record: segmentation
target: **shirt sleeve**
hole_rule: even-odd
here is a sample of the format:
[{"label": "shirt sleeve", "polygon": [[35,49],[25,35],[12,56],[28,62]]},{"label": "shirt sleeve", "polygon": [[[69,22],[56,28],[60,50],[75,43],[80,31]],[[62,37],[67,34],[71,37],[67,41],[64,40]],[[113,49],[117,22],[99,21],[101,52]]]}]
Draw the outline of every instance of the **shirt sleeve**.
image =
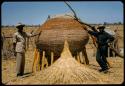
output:
[{"label": "shirt sleeve", "polygon": [[90,28],[95,32],[99,32],[95,29],[95,27]]},{"label": "shirt sleeve", "polygon": [[108,34],[107,35],[108,38],[107,43],[113,42],[111,41],[114,41],[114,37],[112,35]]},{"label": "shirt sleeve", "polygon": [[13,36],[13,43],[16,43],[17,41],[17,37],[15,33]]},{"label": "shirt sleeve", "polygon": [[33,35],[30,33],[26,33],[26,37],[31,37]]},{"label": "shirt sleeve", "polygon": [[98,32],[96,32],[88,30],[88,33],[96,37],[98,36]]}]

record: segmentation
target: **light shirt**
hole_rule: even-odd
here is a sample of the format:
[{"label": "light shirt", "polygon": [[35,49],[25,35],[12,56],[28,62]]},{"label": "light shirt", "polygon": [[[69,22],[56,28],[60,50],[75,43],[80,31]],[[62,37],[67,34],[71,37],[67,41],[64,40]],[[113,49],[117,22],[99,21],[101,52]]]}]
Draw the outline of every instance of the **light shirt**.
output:
[{"label": "light shirt", "polygon": [[23,31],[21,35],[19,32],[15,32],[17,33],[14,33],[13,38],[13,43],[16,43],[16,47],[15,51],[17,52],[24,53],[26,50],[26,38],[30,37],[31,35],[32,37],[32,34],[24,32]]}]

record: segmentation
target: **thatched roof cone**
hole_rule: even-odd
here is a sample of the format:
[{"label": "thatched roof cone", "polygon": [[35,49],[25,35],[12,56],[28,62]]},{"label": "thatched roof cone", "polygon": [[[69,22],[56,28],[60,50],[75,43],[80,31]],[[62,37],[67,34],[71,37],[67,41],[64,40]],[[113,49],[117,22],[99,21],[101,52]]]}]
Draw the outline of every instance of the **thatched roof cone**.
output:
[{"label": "thatched roof cone", "polygon": [[[61,58],[66,58],[72,57],[71,53],[69,49],[69,46],[67,40],[64,42],[64,47],[62,53],[61,54]],[[67,56],[68,56],[69,57],[67,57]]]}]

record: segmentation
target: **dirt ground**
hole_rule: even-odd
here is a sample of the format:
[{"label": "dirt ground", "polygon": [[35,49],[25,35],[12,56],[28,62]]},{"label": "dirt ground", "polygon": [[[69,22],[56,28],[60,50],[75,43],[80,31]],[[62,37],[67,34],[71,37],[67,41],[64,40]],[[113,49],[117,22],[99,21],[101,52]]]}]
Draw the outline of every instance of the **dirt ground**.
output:
[{"label": "dirt ground", "polygon": [[[24,84],[28,81],[33,80],[30,77],[35,75],[32,73],[31,72],[33,61],[33,54],[34,46],[33,48],[31,44],[27,51],[25,55],[26,55],[25,69],[24,76],[20,77],[16,77],[16,58],[14,57],[13,56],[5,60],[6,59],[3,59],[1,60],[2,64],[2,83],[6,85],[10,84],[11,81],[11,84]],[[119,84],[123,83],[124,79],[124,59],[117,56],[118,57],[109,57],[107,58],[111,65],[111,69],[110,67],[108,74],[100,73],[105,76],[103,77],[102,77],[106,85],[107,84]],[[95,56],[93,56],[94,51],[93,46],[90,41],[87,45],[87,53],[90,63],[88,66],[90,68],[97,71],[97,73],[99,68],[100,70],[100,68],[97,62],[96,61]],[[121,29],[118,29],[119,31],[120,36],[122,36],[122,39],[121,39],[119,44],[121,49],[122,47],[123,49],[123,26],[120,26]],[[20,83],[15,83],[19,81],[23,81]],[[11,29],[13,32],[12,32],[8,34],[13,34],[11,33],[15,32]],[[34,81],[32,82],[36,83],[34,79]],[[3,32],[6,32],[4,29]],[[37,82],[38,85],[40,83],[38,82]],[[28,32],[30,32],[29,30]]]}]

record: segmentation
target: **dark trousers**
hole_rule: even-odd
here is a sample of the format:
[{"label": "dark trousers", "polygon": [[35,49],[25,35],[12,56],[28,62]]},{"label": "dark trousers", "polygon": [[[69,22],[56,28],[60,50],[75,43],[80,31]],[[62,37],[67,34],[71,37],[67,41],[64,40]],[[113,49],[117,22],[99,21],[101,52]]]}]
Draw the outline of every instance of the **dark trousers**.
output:
[{"label": "dark trousers", "polygon": [[96,55],[96,60],[102,69],[104,70],[108,68],[107,63],[106,55],[107,51],[107,48],[109,47],[105,46],[101,46],[99,47],[98,47]]}]

